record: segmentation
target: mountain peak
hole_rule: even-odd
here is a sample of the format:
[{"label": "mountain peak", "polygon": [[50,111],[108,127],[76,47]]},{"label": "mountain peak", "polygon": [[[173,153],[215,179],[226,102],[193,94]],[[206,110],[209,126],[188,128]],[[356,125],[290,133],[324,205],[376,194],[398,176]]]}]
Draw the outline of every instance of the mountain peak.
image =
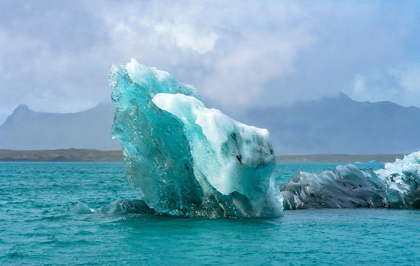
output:
[{"label": "mountain peak", "polygon": [[31,110],[30,110],[28,106],[24,104],[19,104],[15,109],[12,114],[8,116],[6,120],[1,126],[3,128],[7,127],[13,124],[21,122],[21,121],[27,117],[32,116],[30,115],[34,112]]},{"label": "mountain peak", "polygon": [[4,124],[0,126],[0,148],[7,149],[21,149],[26,150],[84,148],[89,149],[112,150],[120,149],[120,145],[116,140],[112,140],[110,136],[111,126],[114,114],[114,109],[99,108],[95,112],[95,108],[80,112],[74,113],[56,113],[38,112],[31,110],[26,104],[20,104],[6,120]]},{"label": "mountain peak", "polygon": [[28,105],[23,104],[19,104],[13,112],[11,116],[13,117],[17,117],[21,118],[28,115],[33,112],[33,111],[29,109]]},{"label": "mountain peak", "polygon": [[28,106],[28,105],[21,103],[23,104],[20,104],[16,107],[14,111],[18,111],[22,110],[23,112],[23,110],[30,111],[29,107]]}]

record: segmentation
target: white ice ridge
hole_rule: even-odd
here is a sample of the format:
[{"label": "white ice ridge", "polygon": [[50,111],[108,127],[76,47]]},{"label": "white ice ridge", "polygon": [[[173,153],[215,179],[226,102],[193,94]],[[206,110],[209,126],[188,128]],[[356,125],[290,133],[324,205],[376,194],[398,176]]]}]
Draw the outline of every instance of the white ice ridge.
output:
[{"label": "white ice ridge", "polygon": [[206,108],[201,96],[193,86],[178,83],[169,73],[146,67],[133,60],[125,66],[112,66],[109,80],[112,90],[112,99],[116,109],[112,133],[113,137],[119,139],[122,146],[125,166],[128,180],[139,193],[146,204],[159,214],[186,216],[200,216],[213,218],[222,217],[271,217],[280,215],[282,211],[281,194],[274,187],[272,175],[275,165],[275,157],[268,131],[237,122],[215,109]]}]

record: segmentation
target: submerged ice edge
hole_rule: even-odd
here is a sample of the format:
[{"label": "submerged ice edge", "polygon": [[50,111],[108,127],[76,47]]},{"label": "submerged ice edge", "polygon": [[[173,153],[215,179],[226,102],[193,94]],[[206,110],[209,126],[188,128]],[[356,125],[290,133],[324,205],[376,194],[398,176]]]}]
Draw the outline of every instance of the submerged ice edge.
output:
[{"label": "submerged ice edge", "polygon": [[384,168],[376,171],[366,170],[362,170],[353,165],[338,166],[332,171],[325,171],[321,173],[307,173],[301,172],[294,175],[289,182],[279,187],[283,196],[285,209],[333,208],[356,208],[360,207],[379,208],[407,208],[420,209],[420,152],[415,152],[404,157],[404,159],[398,159],[393,163],[386,163]]},{"label": "submerged ice edge", "polygon": [[199,92],[192,86],[179,83],[168,73],[142,65],[133,60],[124,67],[112,65],[109,80],[112,90],[112,100],[116,109],[112,131],[112,136],[121,142],[127,179],[138,192],[146,204],[160,214],[180,216],[197,216],[213,218],[224,217],[270,217],[282,215],[281,193],[274,186],[272,175],[275,165],[275,157],[268,131],[237,122],[215,109],[207,109]]},{"label": "submerged ice edge", "polygon": [[96,213],[112,215],[131,214],[148,214],[152,215],[157,214],[154,210],[148,207],[146,203],[142,200],[137,199],[131,200],[120,199],[115,201],[108,205],[104,207],[97,209],[90,208],[86,203],[80,201],[68,207],[68,212],[75,214],[92,214]]}]

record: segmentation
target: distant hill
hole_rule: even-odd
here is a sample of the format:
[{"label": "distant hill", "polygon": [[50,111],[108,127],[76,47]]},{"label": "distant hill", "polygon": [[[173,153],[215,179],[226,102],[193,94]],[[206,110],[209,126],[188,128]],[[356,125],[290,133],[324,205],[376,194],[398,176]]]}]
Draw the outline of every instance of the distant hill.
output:
[{"label": "distant hill", "polygon": [[111,140],[110,133],[114,112],[114,107],[110,104],[100,104],[94,108],[83,112],[62,114],[60,113],[46,113],[31,111],[27,105],[19,105],[0,128],[0,149],[27,150],[60,149],[78,148],[83,149],[114,150],[121,150],[118,140]]},{"label": "distant hill", "polygon": [[[420,150],[420,108],[414,107],[403,107],[391,102],[379,102],[375,103],[354,101],[344,94],[334,98],[326,98],[316,101],[297,103],[291,106],[254,109],[238,119],[247,124],[268,129],[277,155],[310,154],[405,154]],[[27,105],[19,105],[0,128],[0,149],[25,150],[64,149],[74,148],[78,149],[121,150],[118,141],[110,139],[110,133],[114,111],[113,105],[99,105],[94,108],[83,112],[66,114],[33,112]]]},{"label": "distant hill", "polygon": [[[10,150],[0,149],[0,162],[23,162],[27,161],[36,162],[122,162],[122,152],[114,150],[110,151],[83,149],[70,149],[48,150]],[[320,154],[316,155],[283,155],[277,156],[277,162],[295,162],[302,163],[325,162],[333,163],[338,162],[342,163],[345,162],[351,163],[358,162],[367,162],[375,159],[378,162],[394,162],[396,158],[402,159],[404,155],[400,154],[354,154],[350,155],[344,154]]]},{"label": "distant hill", "polygon": [[242,122],[269,129],[276,154],[366,154],[409,153],[420,150],[420,108],[414,107],[403,107],[391,102],[379,102],[375,103],[354,101],[343,93],[337,98],[326,98],[315,101],[298,103],[287,107],[277,107],[253,110],[247,113]]},{"label": "distant hill", "polygon": [[122,154],[121,150],[113,150],[109,151],[84,149],[70,149],[48,150],[8,150],[0,149],[0,161],[25,162],[25,161],[38,162],[122,162]]}]

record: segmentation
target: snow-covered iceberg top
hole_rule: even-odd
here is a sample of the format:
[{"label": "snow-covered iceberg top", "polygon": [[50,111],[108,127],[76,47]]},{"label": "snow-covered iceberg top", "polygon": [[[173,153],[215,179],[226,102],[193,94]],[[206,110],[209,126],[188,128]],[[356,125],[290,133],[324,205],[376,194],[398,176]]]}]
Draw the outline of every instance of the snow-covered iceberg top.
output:
[{"label": "snow-covered iceberg top", "polygon": [[134,59],[124,67],[112,65],[109,80],[112,90],[112,100],[116,109],[112,132],[112,136],[121,142],[127,178],[131,184],[139,193],[143,201],[157,213],[180,216],[198,216],[214,218],[223,217],[271,217],[280,215],[282,211],[281,195],[274,185],[271,176],[275,166],[275,157],[268,131],[237,122],[215,109],[207,109],[198,91],[192,86],[179,83],[169,73],[141,65]]}]

